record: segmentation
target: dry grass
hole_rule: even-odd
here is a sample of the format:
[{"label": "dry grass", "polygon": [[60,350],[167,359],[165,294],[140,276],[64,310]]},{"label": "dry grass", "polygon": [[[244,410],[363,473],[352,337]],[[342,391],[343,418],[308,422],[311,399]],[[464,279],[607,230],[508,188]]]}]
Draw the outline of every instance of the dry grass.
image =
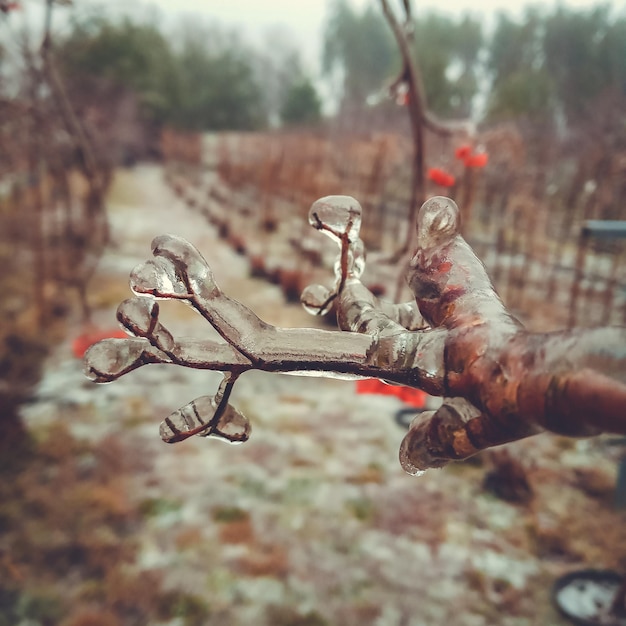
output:
[{"label": "dry grass", "polygon": [[171,618],[177,602],[186,601],[185,593],[172,594],[163,590],[161,571],[141,571],[135,564],[142,519],[139,509],[130,498],[126,483],[127,477],[142,467],[119,439],[110,438],[95,446],[75,440],[64,426],[56,425],[32,447],[24,467],[5,470],[0,477],[0,526],[2,530],[0,568],[0,624],[14,624],[26,619],[38,624],[61,624],[65,626],[101,626],[146,623]]}]

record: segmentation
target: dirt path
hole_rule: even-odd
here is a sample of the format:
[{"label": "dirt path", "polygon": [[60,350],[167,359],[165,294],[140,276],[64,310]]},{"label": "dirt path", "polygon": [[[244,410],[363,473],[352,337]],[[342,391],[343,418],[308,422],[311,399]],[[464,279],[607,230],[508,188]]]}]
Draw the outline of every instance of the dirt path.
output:
[{"label": "dirt path", "polygon": [[[401,472],[396,453],[404,432],[392,420],[401,403],[390,397],[356,396],[352,383],[249,372],[239,381],[231,402],[253,421],[251,442],[237,447],[197,438],[170,447],[159,440],[158,425],[166,415],[198,396],[215,392],[220,375],[164,366],[147,366],[109,385],[93,385],[82,376],[81,364],[71,355],[71,336],[52,356],[34,402],[23,413],[30,426],[65,420],[75,435],[103,442],[108,435],[122,435],[142,465],[129,486],[133,498],[152,507],[142,530],[140,567],[165,569],[168,583],[205,597],[212,614],[209,624],[301,626],[371,624],[378,626],[565,624],[550,605],[550,586],[557,574],[577,566],[612,566],[625,556],[626,543],[617,549],[619,518],[607,503],[576,488],[574,472],[592,467],[608,476],[615,468],[601,439],[575,443],[545,436],[510,447],[525,461],[536,495],[530,508],[499,501],[481,489],[486,467],[467,463],[413,479]],[[167,232],[187,237],[205,254],[225,292],[249,305],[262,319],[283,326],[311,326],[316,321],[295,305],[286,306],[278,288],[247,277],[247,262],[222,243],[200,215],[187,210],[164,184],[159,167],[143,166],[118,174],[109,203],[115,247],[104,256],[90,293],[99,326],[113,326],[116,305],[129,295],[127,277],[134,264],[149,258],[151,238]],[[202,333],[207,323],[181,304],[173,303],[167,323],[182,334]]]}]

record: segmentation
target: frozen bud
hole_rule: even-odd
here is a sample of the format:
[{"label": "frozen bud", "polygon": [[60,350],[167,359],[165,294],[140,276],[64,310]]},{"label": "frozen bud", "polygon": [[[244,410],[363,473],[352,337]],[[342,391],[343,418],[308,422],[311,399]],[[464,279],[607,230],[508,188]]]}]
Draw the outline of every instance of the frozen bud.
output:
[{"label": "frozen bud", "polygon": [[427,249],[443,244],[449,241],[458,233],[459,227],[459,209],[455,202],[449,198],[441,196],[436,196],[426,201],[419,210],[417,221],[418,245],[420,248]]},{"label": "frozen bud", "polygon": [[215,437],[231,443],[242,443],[248,440],[251,430],[250,421],[231,405],[226,405],[216,424],[212,423],[219,405],[214,396],[203,396],[196,399],[174,412],[161,423],[160,430],[161,439],[167,443],[174,443],[195,435]]},{"label": "frozen bud", "polygon": [[129,330],[135,335],[141,337],[150,335],[154,329],[158,319],[159,309],[158,304],[154,299],[138,298],[125,299],[118,307],[117,312],[117,319]]},{"label": "frozen bud", "polygon": [[447,461],[443,461],[434,457],[427,447],[428,431],[431,419],[435,413],[434,411],[426,411],[416,416],[411,423],[409,431],[402,441],[400,446],[399,457],[400,463],[404,471],[409,474],[415,476],[421,475],[428,469],[445,465]]},{"label": "frozen bud", "polygon": [[216,284],[210,267],[200,252],[191,244],[183,238],[170,235],[162,235],[155,238],[152,243],[154,257],[168,259],[174,266],[178,274],[185,277],[193,292],[201,297],[210,298],[218,294],[219,290]]},{"label": "frozen bud", "polygon": [[335,241],[340,242],[343,235],[347,234],[350,243],[356,242],[360,232],[362,208],[358,201],[348,196],[326,196],[313,203],[309,212],[309,223],[315,228],[325,233]]},{"label": "frozen bud", "polygon": [[95,382],[108,382],[128,371],[142,358],[145,350],[149,345],[145,339],[105,339],[91,346],[84,355],[84,372],[87,378]]},{"label": "frozen bud", "polygon": [[130,275],[130,286],[132,291],[138,295],[149,295],[162,298],[178,298],[187,295],[187,289],[184,283],[178,275],[175,267],[172,262],[164,258],[157,258],[137,265],[132,271]]},{"label": "frozen bud", "polygon": [[218,438],[232,444],[245,443],[249,438],[251,430],[251,425],[247,417],[246,417],[230,404],[227,404],[222,414],[219,419],[217,426],[214,430],[202,433],[202,436],[208,436]]},{"label": "frozen bud", "polygon": [[333,302],[332,293],[329,289],[322,285],[318,284],[314,284],[306,287],[303,291],[300,298],[301,303],[306,311],[311,315],[322,316],[327,314],[330,310]]}]

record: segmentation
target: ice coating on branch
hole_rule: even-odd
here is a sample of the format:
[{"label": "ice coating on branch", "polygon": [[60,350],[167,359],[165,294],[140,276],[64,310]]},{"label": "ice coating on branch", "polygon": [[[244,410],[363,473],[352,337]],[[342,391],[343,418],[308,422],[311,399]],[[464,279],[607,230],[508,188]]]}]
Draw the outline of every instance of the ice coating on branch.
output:
[{"label": "ice coating on branch", "polygon": [[350,248],[350,252],[351,258],[349,258],[349,276],[356,278],[361,278],[365,268],[366,255],[363,241],[359,237]]},{"label": "ice coating on branch", "polygon": [[168,353],[175,348],[175,341],[167,329],[159,323],[158,319],[159,313],[159,306],[157,301],[152,298],[138,297],[126,299],[118,306],[117,315],[118,321],[135,336],[147,338],[160,349]]},{"label": "ice coating on branch", "polygon": [[306,287],[303,291],[300,297],[301,303],[306,311],[311,315],[322,316],[326,315],[330,311],[334,299],[333,294],[327,287],[319,284],[314,284]]},{"label": "ice coating on branch", "polygon": [[579,369],[589,368],[603,373],[620,382],[626,384],[626,330],[623,331],[621,340],[619,339],[614,328],[594,328],[587,331],[583,334],[570,334],[559,338],[558,346],[552,347],[547,356],[548,361],[547,365],[556,370]]},{"label": "ice coating on branch", "polygon": [[[402,469],[408,474],[414,476],[420,476],[424,474],[426,470],[432,467],[432,457],[426,448],[424,439],[416,438],[410,438],[406,436],[401,443],[399,454],[399,459]],[[436,411],[425,411],[415,417],[412,422],[410,428],[412,428],[416,421],[423,423],[428,423],[432,418]]]},{"label": "ice coating on branch", "polygon": [[417,221],[417,247],[410,262],[407,280],[422,314],[431,326],[444,326],[449,329],[465,325],[474,325],[488,320],[508,331],[515,332],[523,327],[506,309],[496,293],[484,267],[471,248],[459,233],[460,221],[459,209],[454,201],[445,197],[437,196],[426,201],[419,210]]},{"label": "ice coating on branch", "polygon": [[354,243],[358,239],[361,223],[362,208],[358,201],[349,196],[327,196],[314,202],[309,211],[309,223],[315,228],[323,232],[340,245],[344,235],[350,243]]},{"label": "ice coating on branch", "polygon": [[300,300],[307,312],[313,315],[324,315],[329,312],[338,295],[342,290],[346,280],[350,278],[359,279],[365,269],[365,250],[363,242],[359,237],[362,210],[360,205],[354,198],[347,196],[328,196],[313,203],[309,213],[309,222],[315,228],[326,234],[339,245],[339,256],[333,267],[335,278],[335,285],[333,289],[329,289],[321,285],[310,285],[303,290]]},{"label": "ice coating on branch", "polygon": [[196,399],[174,412],[161,423],[160,430],[161,439],[167,443],[174,443],[188,438],[194,435],[219,438],[230,443],[242,443],[248,440],[251,428],[248,419],[229,404],[228,400],[237,377],[228,373],[222,381],[215,396],[203,396]]},{"label": "ice coating on branch", "polygon": [[[363,241],[358,237],[354,242],[349,244],[347,248],[345,275],[346,278],[360,278],[365,268],[365,250]],[[333,268],[337,281],[344,280],[342,264],[342,250],[340,250],[340,254]]]},{"label": "ice coating on branch", "polygon": [[233,444],[242,443],[249,439],[251,428],[249,420],[232,406],[227,403],[222,405],[217,396],[206,396],[199,397],[171,414],[160,424],[160,436],[165,443],[174,443],[185,439],[193,435],[216,438]]},{"label": "ice coating on branch", "polygon": [[157,302],[153,299],[141,298],[129,298],[121,303],[118,307],[117,312],[117,318],[123,325],[135,335],[139,337],[143,337],[151,335],[158,321],[159,307]]},{"label": "ice coating on branch", "polygon": [[426,201],[419,210],[417,222],[417,249],[427,250],[448,242],[459,232],[460,222],[460,216],[458,207],[452,199],[442,196],[435,196]]},{"label": "ice coating on branch", "polygon": [[91,380],[95,382],[109,382],[148,362],[157,362],[153,359],[152,346],[144,339],[119,339],[105,339],[93,345],[84,354],[84,374]]},{"label": "ice coating on branch", "polygon": [[132,271],[130,275],[130,286],[132,291],[138,295],[149,295],[161,298],[182,298],[188,295],[186,286],[177,274],[175,266],[169,260],[162,258],[156,258],[147,261],[136,266]]},{"label": "ice coating on branch", "polygon": [[334,290],[315,285],[304,290],[303,303],[317,314],[334,304],[341,329],[353,332],[277,328],[262,321],[250,309],[220,291],[208,264],[195,247],[179,237],[164,235],[153,240],[154,259],[134,268],[130,284],[136,294],[187,301],[212,325],[224,341],[175,338],[159,321],[159,304],[152,298],[130,298],[120,305],[117,318],[136,337],[103,340],[85,353],[86,374],[93,380],[107,383],[147,363],[165,363],[225,372],[225,377],[215,397],[202,396],[172,414],[162,426],[162,436],[171,443],[199,433],[237,443],[248,439],[250,425],[227,401],[237,377],[249,369],[334,377],[372,377],[419,388],[446,398],[439,410],[422,414],[411,427],[401,447],[400,459],[405,470],[412,474],[470,456],[480,450],[532,435],[544,429],[576,436],[604,432],[626,434],[626,385],[617,381],[626,379],[626,328],[612,328],[551,333],[529,333],[508,312],[494,291],[483,265],[459,233],[458,208],[449,198],[433,198],[424,204],[418,216],[418,242],[407,276],[416,301],[399,305],[380,301],[359,280],[364,264],[363,245],[358,237],[361,211],[355,199],[332,195],[313,204],[311,224],[340,244]]},{"label": "ice coating on branch", "polygon": [[[444,467],[452,458],[457,460],[466,458],[480,451],[468,435],[466,427],[473,419],[480,417],[480,412],[470,403],[462,398],[445,398],[441,407],[436,411],[427,411],[417,415],[410,425],[409,430],[401,443],[399,454],[400,463],[404,471],[412,475],[421,475],[426,469]],[[441,441],[446,441],[446,432],[456,432],[455,448],[451,448],[441,445]]]},{"label": "ice coating on branch", "polygon": [[155,257],[169,260],[173,265],[177,273],[193,294],[204,298],[211,298],[219,293],[213,274],[207,262],[198,250],[183,238],[170,235],[162,235],[154,239],[152,243],[152,250]]}]

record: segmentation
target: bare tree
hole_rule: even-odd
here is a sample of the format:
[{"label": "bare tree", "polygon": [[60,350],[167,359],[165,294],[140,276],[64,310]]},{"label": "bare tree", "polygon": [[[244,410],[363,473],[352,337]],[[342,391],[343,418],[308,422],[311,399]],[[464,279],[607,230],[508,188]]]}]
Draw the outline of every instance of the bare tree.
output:
[{"label": "bare tree", "polygon": [[70,311],[70,289],[77,293],[84,321],[90,319],[86,286],[106,242],[107,223],[103,200],[110,172],[99,158],[81,119],[67,95],[54,63],[51,31],[53,3],[48,0],[44,16],[43,37],[34,39],[32,27],[17,30],[10,14],[18,8],[18,3],[0,3],[0,25],[9,35],[6,44],[7,80],[0,80],[0,260],[4,270],[0,282],[5,297],[0,307],[3,323],[0,333],[0,360],[4,363],[0,393],[0,420],[6,433],[3,445],[7,448],[26,436],[16,410],[38,378],[41,361],[55,333],[41,332],[55,326],[55,322]]}]

